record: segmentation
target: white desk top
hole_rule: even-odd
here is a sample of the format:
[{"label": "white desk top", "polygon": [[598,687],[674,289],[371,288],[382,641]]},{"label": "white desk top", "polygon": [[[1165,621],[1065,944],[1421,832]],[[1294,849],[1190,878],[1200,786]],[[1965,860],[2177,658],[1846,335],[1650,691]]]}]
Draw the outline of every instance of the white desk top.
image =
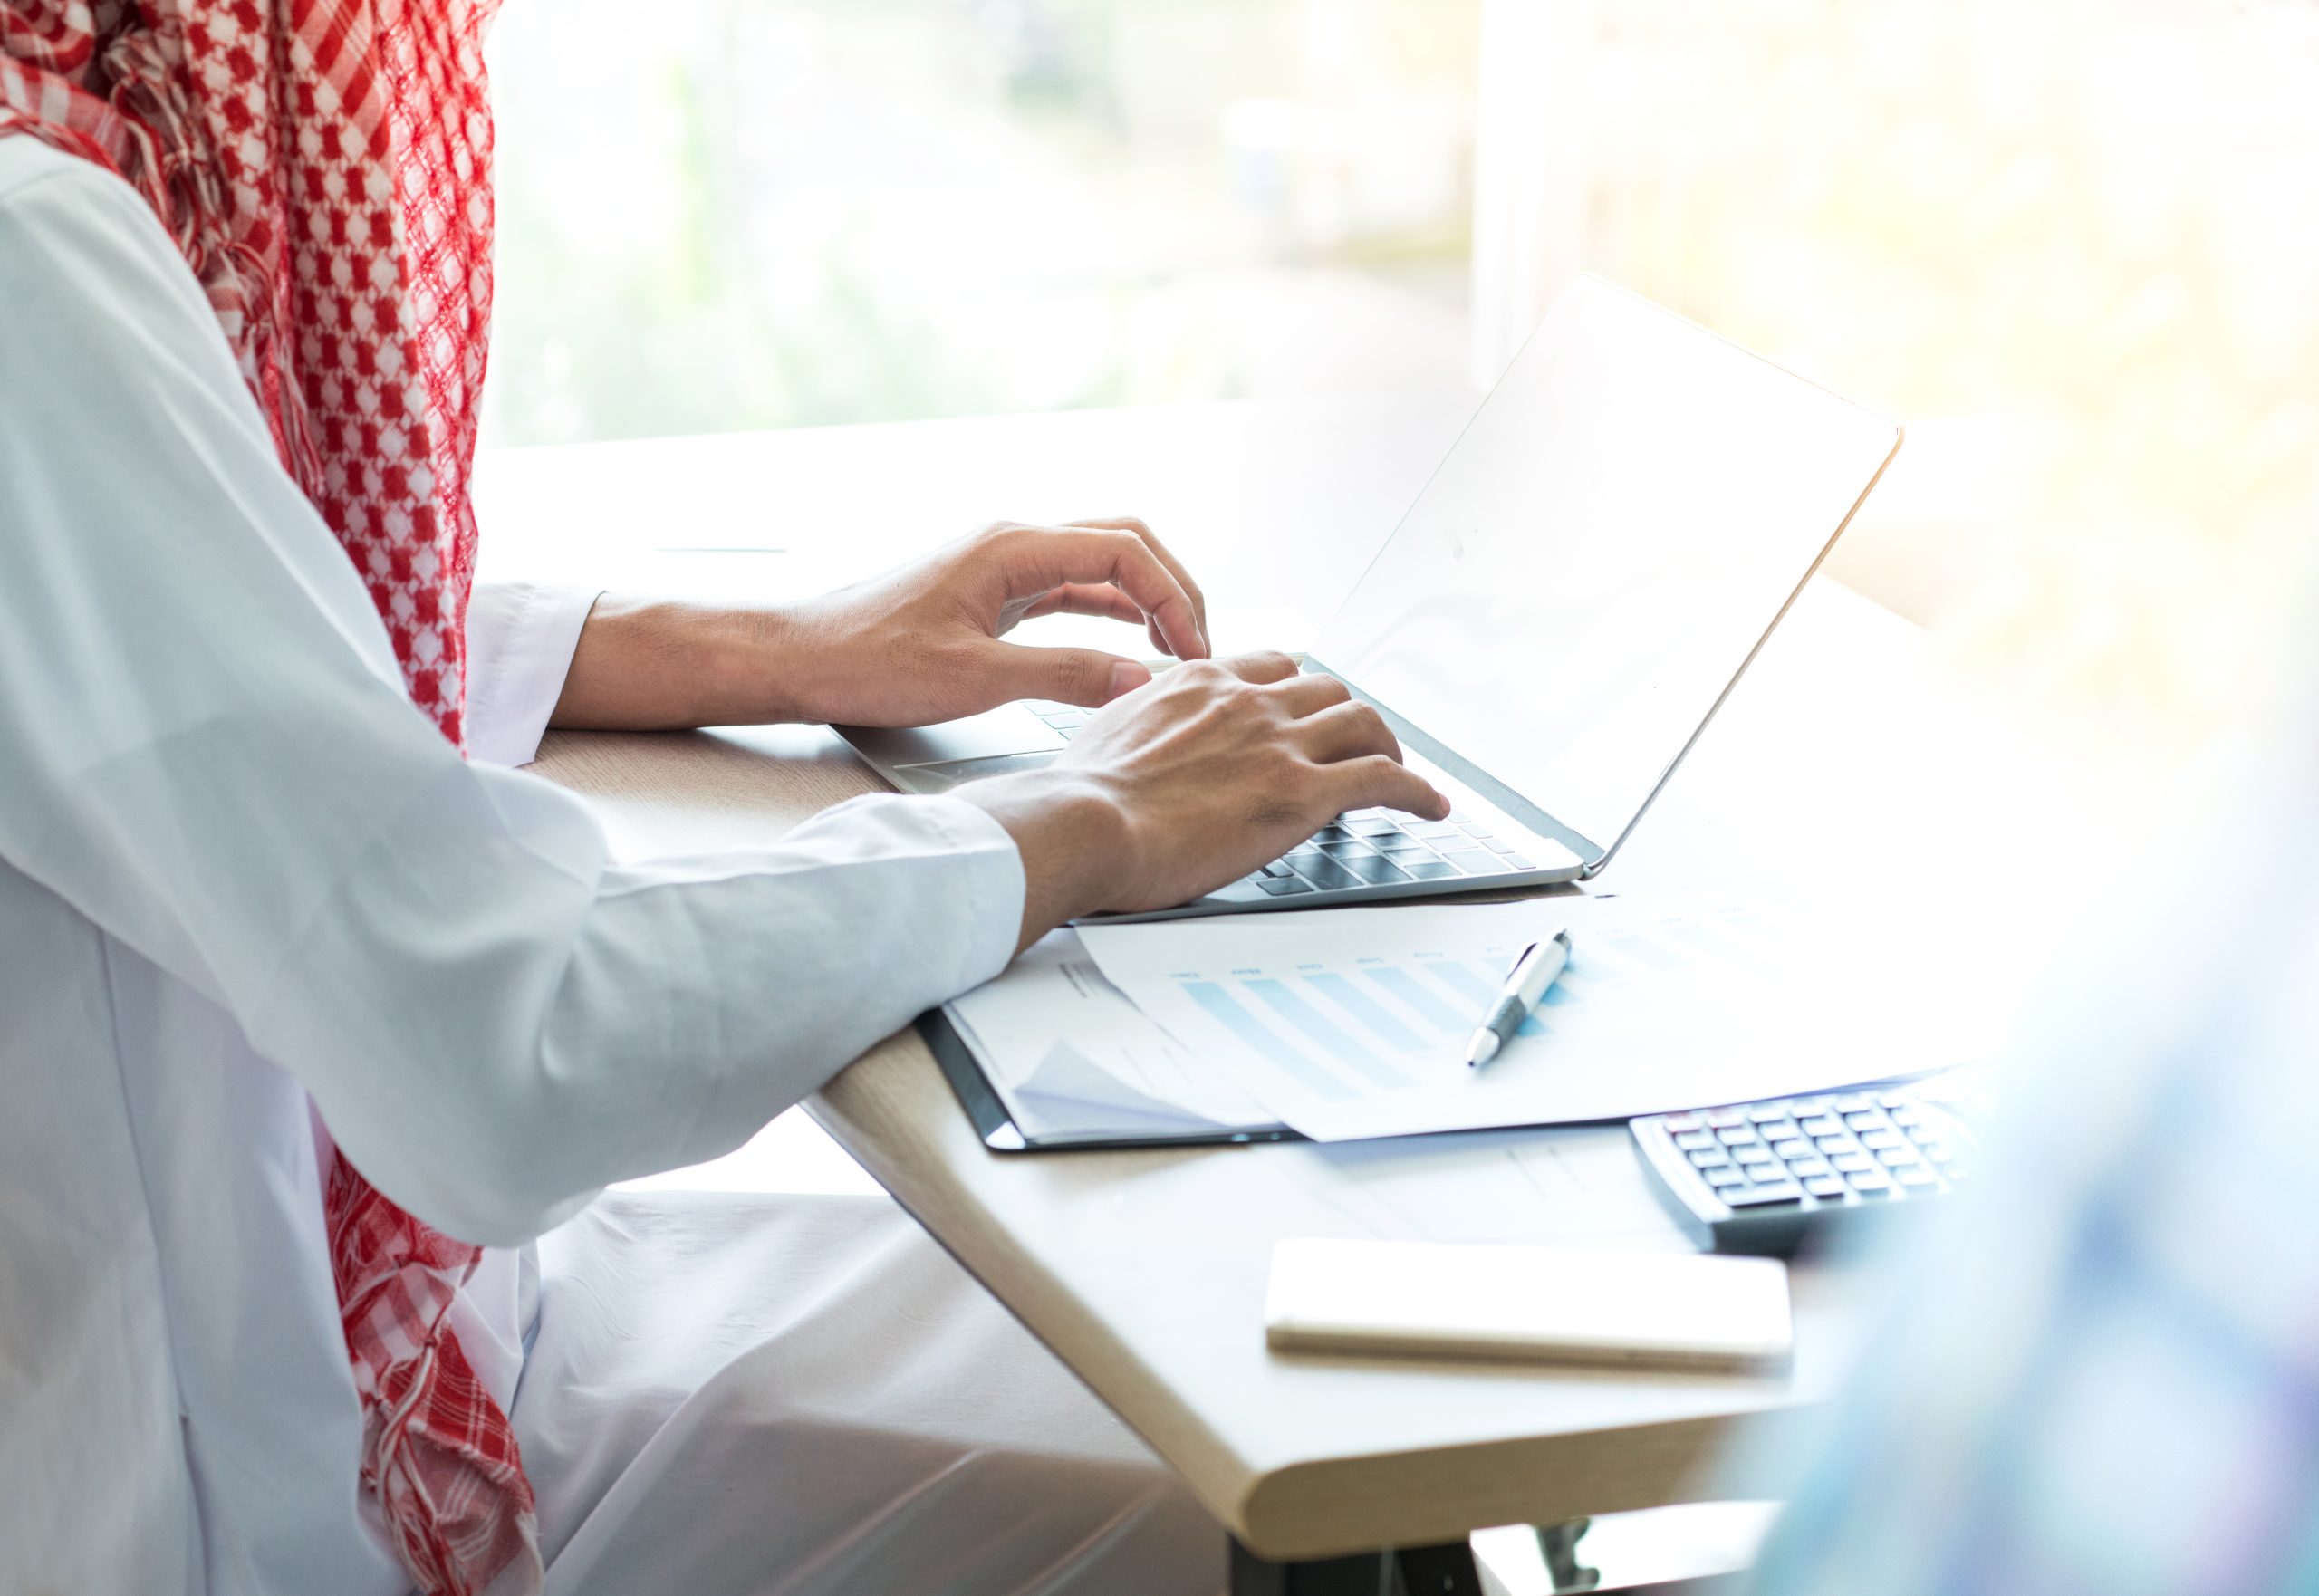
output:
[{"label": "white desk top", "polygon": [[[1477,1527],[1668,1504],[1715,1489],[1708,1465],[1733,1418],[1822,1393],[1842,1364],[1848,1325],[1833,1281],[1799,1274],[1797,1368],[1780,1379],[1358,1360],[1269,1353],[1259,1318],[1269,1247],[1277,1236],[1371,1235],[1679,1247],[1618,1128],[1355,1145],[1004,1157],[983,1149],[922,1045],[905,1034],[865,1055],[814,1101],[815,1117],[1173,1465],[1221,1520],[1258,1553],[1281,1559],[1448,1540]],[[1458,400],[1330,407],[1213,406],[707,439],[496,457],[483,479],[498,573],[582,574],[667,589],[693,560],[728,568],[714,585],[770,594],[872,568],[996,514],[1141,513],[1185,554],[1222,610],[1310,593],[1333,605],[1456,431]],[[2027,761],[1945,681],[1913,628],[1825,582],[1808,592],[1603,884],[1796,882],[1814,870],[1882,871],[1897,890],[1954,891],[1975,868],[2016,875],[2029,822],[2006,784]],[[619,846],[647,852],[768,836],[875,780],[823,731],[770,728],[669,736],[555,734],[538,768],[599,800]],[[765,520],[840,538],[842,548],[794,557],[658,553],[639,547],[638,528],[659,524],[646,476],[673,466],[685,472],[688,525],[721,527],[765,485]],[[552,527],[573,546],[541,553]]]}]

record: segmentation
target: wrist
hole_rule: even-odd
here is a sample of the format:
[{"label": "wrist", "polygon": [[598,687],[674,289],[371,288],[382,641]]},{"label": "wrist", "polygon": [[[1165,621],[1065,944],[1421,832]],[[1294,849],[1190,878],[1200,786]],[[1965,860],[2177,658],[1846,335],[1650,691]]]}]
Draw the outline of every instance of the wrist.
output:
[{"label": "wrist", "polygon": [[1073,774],[1050,770],[977,781],[956,788],[951,795],[982,809],[998,822],[1015,842],[1025,876],[1025,900],[1018,950],[1063,922],[1104,907],[1132,840],[1125,812],[1101,785]]}]

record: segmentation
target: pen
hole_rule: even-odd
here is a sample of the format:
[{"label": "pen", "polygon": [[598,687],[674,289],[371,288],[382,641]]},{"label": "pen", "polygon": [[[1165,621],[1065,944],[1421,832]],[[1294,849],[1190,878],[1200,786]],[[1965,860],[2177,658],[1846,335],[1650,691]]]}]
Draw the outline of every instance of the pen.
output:
[{"label": "pen", "polygon": [[1566,928],[1548,938],[1530,945],[1516,961],[1492,1006],[1469,1041],[1466,1062],[1475,1071],[1488,1063],[1510,1039],[1567,966],[1572,943]]}]

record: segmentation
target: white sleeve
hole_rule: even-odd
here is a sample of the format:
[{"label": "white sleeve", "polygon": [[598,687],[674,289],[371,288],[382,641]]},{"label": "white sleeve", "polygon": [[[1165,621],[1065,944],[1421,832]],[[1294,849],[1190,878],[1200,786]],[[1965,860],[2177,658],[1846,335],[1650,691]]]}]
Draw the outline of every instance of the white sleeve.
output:
[{"label": "white sleeve", "polygon": [[386,636],[349,561],[284,471],[196,283],[132,190],[91,166],[68,166],[0,193],[0,854],[127,945],[233,1012],[260,1053],[302,1080],[342,1148],[379,1187],[433,1225],[476,1243],[513,1243],[560,1222],[606,1182],[726,1152],[914,1013],[994,974],[1012,951],[1023,902],[1020,860],[1001,827],[957,801],[864,798],[824,813],[777,846],[631,869],[609,862],[601,830],[580,800],[533,776],[463,760],[405,698]]},{"label": "white sleeve", "polygon": [[467,616],[467,696],[465,725],[470,757],[513,768],[532,762],[562,692],[582,630],[601,590],[582,587],[511,582],[476,584]]}]

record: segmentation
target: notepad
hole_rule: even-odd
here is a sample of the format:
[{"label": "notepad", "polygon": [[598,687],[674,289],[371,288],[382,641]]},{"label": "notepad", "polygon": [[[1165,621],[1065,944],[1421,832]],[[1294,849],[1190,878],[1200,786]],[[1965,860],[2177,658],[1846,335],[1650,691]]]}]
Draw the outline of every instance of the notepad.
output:
[{"label": "notepad", "polygon": [[1275,1351],[1527,1360],[1771,1371],[1785,1367],[1792,1356],[1793,1332],[1785,1268],[1778,1260],[1659,1253],[1362,1240],[1297,1239],[1275,1245],[1265,1307],[1266,1342]]}]

